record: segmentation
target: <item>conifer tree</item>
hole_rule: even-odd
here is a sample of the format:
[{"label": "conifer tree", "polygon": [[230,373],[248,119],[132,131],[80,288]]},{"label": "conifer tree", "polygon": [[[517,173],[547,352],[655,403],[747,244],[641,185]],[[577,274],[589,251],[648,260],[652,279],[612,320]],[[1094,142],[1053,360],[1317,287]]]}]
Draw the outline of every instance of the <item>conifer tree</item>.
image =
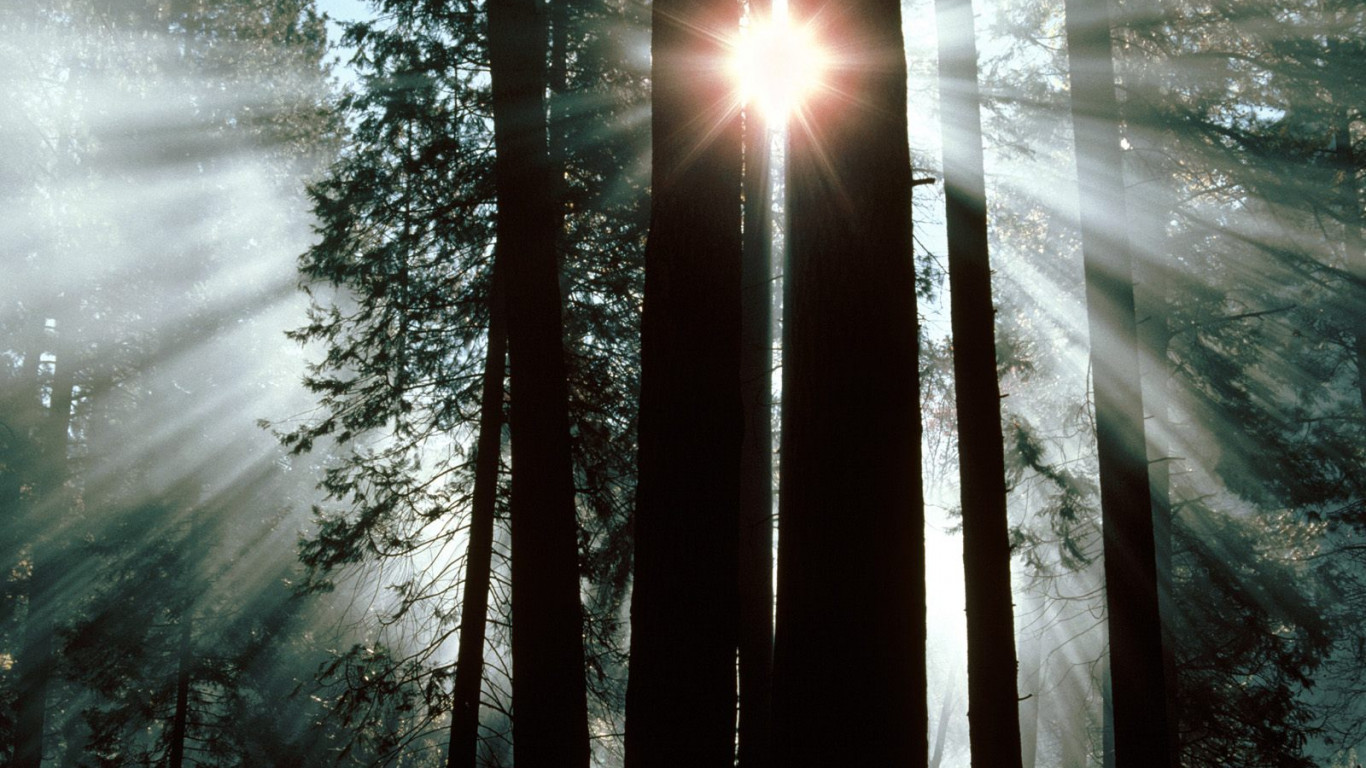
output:
[{"label": "conifer tree", "polygon": [[1121,768],[1168,765],[1175,753],[1170,747],[1153,531],[1138,361],[1132,261],[1126,229],[1128,223],[1122,173],[1110,15],[1105,2],[1070,0],[1065,4],[1072,109],[1080,192],[1080,220],[1087,300],[1100,487],[1116,767]]}]

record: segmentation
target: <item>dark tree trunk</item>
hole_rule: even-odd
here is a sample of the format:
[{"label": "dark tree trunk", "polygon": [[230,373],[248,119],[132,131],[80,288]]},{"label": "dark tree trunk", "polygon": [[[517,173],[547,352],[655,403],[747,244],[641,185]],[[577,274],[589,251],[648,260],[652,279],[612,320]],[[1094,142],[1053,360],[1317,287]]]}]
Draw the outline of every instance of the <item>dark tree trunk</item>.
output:
[{"label": "dark tree trunk", "polygon": [[[773,617],[773,570],[772,329],[772,229],[770,219],[770,143],[768,126],[752,105],[744,115],[744,225],[742,274],[741,375],[745,425],[741,457],[739,596],[740,602],[738,756],[738,768],[769,768],[771,761]],[[768,3],[752,2],[748,10],[752,19],[767,15]]]},{"label": "dark tree trunk", "polygon": [[[1174,626],[1177,610],[1174,602],[1172,566],[1174,513],[1171,498],[1171,452],[1167,431],[1171,418],[1167,408],[1166,385],[1169,374],[1166,363],[1170,336],[1164,274],[1155,266],[1148,269],[1139,285],[1143,318],[1139,330],[1142,348],[1152,364],[1143,400],[1149,404],[1151,429],[1146,430],[1149,465],[1149,487],[1154,536],[1154,560],[1159,611],[1162,629],[1162,656],[1167,712],[1168,747],[1172,750],[1171,765],[1179,764],[1178,687]],[[1146,206],[1139,220],[1148,227],[1158,226],[1156,211]]]},{"label": "dark tree trunk", "polygon": [[976,768],[1021,766],[1021,745],[1004,456],[989,255],[977,60],[971,0],[936,0],[944,153],[944,169],[954,375],[958,435],[967,629],[967,661],[971,762]]},{"label": "dark tree trunk", "polygon": [[1162,86],[1163,63],[1154,59],[1150,51],[1161,46],[1168,29],[1162,4],[1156,0],[1140,0],[1128,8],[1121,32],[1140,44],[1124,46],[1131,53],[1124,62],[1125,100],[1121,107],[1129,149],[1124,155],[1129,188],[1127,206],[1131,213],[1128,233],[1137,255],[1135,296],[1143,398],[1148,414],[1146,436],[1159,613],[1162,624],[1162,646],[1167,712],[1168,743],[1172,764],[1180,764],[1178,681],[1173,628],[1177,618],[1173,601],[1172,556],[1174,514],[1171,499],[1171,416],[1168,406],[1168,383],[1172,375],[1167,361],[1171,337],[1169,325],[1170,270],[1176,262],[1166,224],[1177,204],[1171,189],[1172,170],[1164,136],[1168,130],[1159,109],[1165,97]]},{"label": "dark tree trunk", "polygon": [[495,253],[494,273],[489,300],[490,319],[481,398],[480,429],[475,460],[475,473],[461,610],[461,624],[453,698],[453,709],[447,768],[474,768],[477,756],[482,677],[495,521],[496,493],[502,441],[504,382],[506,363],[506,310],[503,285],[503,269],[496,262],[503,257]]},{"label": "dark tree trunk", "polygon": [[859,0],[839,5],[802,0],[791,5],[796,24],[817,17],[825,40],[859,41],[857,66],[830,65],[824,87],[791,128],[787,167],[789,256],[785,276],[778,587],[774,678],[775,764],[787,768],[841,765],[923,768],[928,760],[928,718],[926,705],[924,555],[920,446],[917,303],[910,223],[911,171],[907,139],[906,73],[899,2],[895,0]]},{"label": "dark tree trunk", "polygon": [[488,32],[496,158],[498,256],[506,260],[507,322],[510,375],[512,460],[511,513],[512,560],[514,749],[519,768],[587,766],[589,758],[575,503],[569,437],[568,394],[555,244],[559,221],[552,194],[557,185],[548,160],[545,102],[547,37],[544,12],[535,0],[492,0],[488,5]]},{"label": "dark tree trunk", "polygon": [[740,472],[743,425],[740,388],[741,224],[741,124],[731,105],[730,85],[719,67],[699,67],[697,61],[723,61],[726,39],[738,30],[739,4],[728,0],[656,0],[653,6],[652,216],[646,259],[639,430],[639,483],[634,528],[636,547],[632,598],[630,675],[626,706],[626,768],[718,768],[732,765],[735,757]]},{"label": "dark tree trunk", "polygon": [[176,701],[171,730],[168,763],[169,768],[183,768],[188,724],[189,693],[191,680],[192,650],[192,621],[187,610],[181,618],[177,664]]},{"label": "dark tree trunk", "polygon": [[1127,216],[1123,184],[1109,10],[1105,0],[1066,0],[1066,25],[1080,193],[1080,219],[1087,299],[1101,498],[1116,766],[1120,768],[1151,768],[1169,764],[1171,755],[1154,548],[1154,537],[1138,366],[1132,259],[1126,234]]}]

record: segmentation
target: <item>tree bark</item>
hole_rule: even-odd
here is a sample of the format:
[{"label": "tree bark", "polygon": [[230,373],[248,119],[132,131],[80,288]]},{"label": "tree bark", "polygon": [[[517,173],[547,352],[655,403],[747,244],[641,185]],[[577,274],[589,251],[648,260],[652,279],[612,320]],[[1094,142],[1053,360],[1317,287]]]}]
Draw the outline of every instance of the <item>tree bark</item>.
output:
[{"label": "tree bark", "polygon": [[169,768],[183,768],[188,725],[189,690],[191,681],[192,647],[192,622],[187,609],[181,619],[177,666],[176,701],[171,730],[168,763]]},{"label": "tree bark", "polygon": [[923,767],[928,761],[928,716],[926,707],[924,553],[920,444],[917,301],[910,225],[911,171],[907,139],[906,70],[899,3],[894,0],[863,0],[837,5],[801,0],[791,5],[796,24],[818,17],[824,38],[859,50],[857,65],[832,63],[818,92],[791,127],[787,165],[789,255],[785,275],[778,591],[774,676],[775,764],[789,768],[841,765]]},{"label": "tree bark", "polygon": [[936,0],[943,134],[954,381],[957,414],[967,628],[969,727],[972,765],[977,768],[1019,766],[1022,760],[1004,456],[988,237],[977,60],[971,0]]},{"label": "tree bark", "polygon": [[656,0],[653,6],[652,215],[646,258],[639,429],[639,482],[634,528],[636,546],[631,611],[630,677],[626,703],[626,768],[716,768],[734,764],[736,737],[736,660],[738,637],[739,498],[743,418],[741,402],[741,126],[722,67],[698,64],[724,61],[727,40],[738,31],[739,5],[729,0]]},{"label": "tree bark", "polygon": [[501,257],[495,252],[494,272],[489,299],[489,329],[481,399],[480,428],[475,459],[475,473],[461,610],[461,626],[454,683],[451,733],[446,768],[475,768],[477,756],[483,663],[494,535],[498,472],[501,456],[506,348],[506,310],[503,285],[503,270],[497,262]]},{"label": "tree bark", "polygon": [[[740,604],[738,754],[738,768],[767,768],[771,763],[773,621],[773,567],[772,332],[772,291],[773,287],[769,126],[751,104],[744,114],[744,179],[741,344],[741,385],[745,425],[741,456],[739,598]],[[751,20],[768,15],[769,3],[751,2],[749,12]]]},{"label": "tree bark", "polygon": [[498,255],[506,260],[512,451],[511,522],[512,551],[514,748],[519,768],[587,766],[589,761],[576,517],[569,435],[568,396],[555,242],[559,225],[552,194],[557,185],[548,158],[545,104],[547,35],[545,13],[536,0],[491,0],[487,7],[498,207],[496,226]]},{"label": "tree bark", "polygon": [[1154,537],[1138,365],[1132,258],[1126,233],[1127,217],[1122,175],[1110,16],[1106,0],[1066,0],[1066,26],[1080,194],[1080,220],[1087,300],[1101,497],[1116,768],[1148,768],[1170,764],[1171,755],[1154,548]]}]

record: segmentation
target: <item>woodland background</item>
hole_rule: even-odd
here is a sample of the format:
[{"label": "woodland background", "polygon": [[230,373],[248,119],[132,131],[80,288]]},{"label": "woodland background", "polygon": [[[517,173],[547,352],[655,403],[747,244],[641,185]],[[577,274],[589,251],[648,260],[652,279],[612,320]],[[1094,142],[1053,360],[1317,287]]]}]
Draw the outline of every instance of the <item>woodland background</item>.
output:
[{"label": "woodland background", "polygon": [[[488,9],[476,0],[378,0],[347,25],[327,21],[313,0],[44,0],[0,4],[0,324],[0,761],[13,766],[512,765],[515,677],[553,650],[518,650],[513,627],[516,472],[517,378],[507,382],[504,343],[530,325],[561,338],[566,499],[558,570],[536,567],[575,603],[581,662],[554,667],[584,687],[577,713],[576,764],[632,764],[627,696],[637,533],[642,322],[652,292],[645,275],[660,115],[687,115],[652,100],[651,5],[627,0],[554,0],[539,13],[545,47],[511,44],[542,62],[535,103],[506,101],[543,119],[538,205],[554,207],[556,311],[532,320],[496,308],[536,306],[495,262],[495,244],[512,238],[497,158],[525,158],[526,126],[497,152]],[[1366,6],[1352,0],[1124,0],[1110,8],[1125,214],[1098,225],[1132,254],[1149,491],[1154,501],[1168,724],[1181,766],[1354,766],[1366,723],[1366,473],[1366,231]],[[913,308],[918,300],[918,394],[926,547],[927,625],[922,766],[970,764],[961,481],[950,303],[943,152],[955,139],[963,92],[981,109],[985,204],[1004,494],[1017,679],[1021,766],[1109,766],[1115,760],[1098,468],[1077,163],[1066,10],[1061,2],[980,1],[975,8],[976,73],[965,88],[935,23],[953,3],[902,3],[910,173],[914,178]],[[747,535],[724,546],[759,548],[745,563],[771,591],[742,603],[723,576],[681,586],[699,606],[736,601],[732,630],[772,650],[773,535],[783,407],[783,306],[789,189],[810,177],[784,173],[786,143],[774,133],[771,169],[752,119],[745,137],[746,218],[741,244],[739,190],[724,248],[762,255],[743,275],[749,330],[749,428],[745,441],[765,481]],[[854,758],[882,701],[828,701],[826,733]],[[669,338],[705,358],[729,303]],[[773,766],[763,728],[748,735],[742,679],[738,763]],[[835,583],[860,560],[815,542],[809,553]],[[840,410],[865,427],[887,418],[852,388]],[[714,714],[736,750],[734,685]],[[833,627],[831,648],[857,648],[858,625]],[[655,379],[710,387],[697,369]],[[861,654],[825,656],[834,680]],[[677,536],[718,537],[725,516]],[[691,645],[664,662],[688,676]],[[819,523],[833,533],[855,522],[836,514]]]}]

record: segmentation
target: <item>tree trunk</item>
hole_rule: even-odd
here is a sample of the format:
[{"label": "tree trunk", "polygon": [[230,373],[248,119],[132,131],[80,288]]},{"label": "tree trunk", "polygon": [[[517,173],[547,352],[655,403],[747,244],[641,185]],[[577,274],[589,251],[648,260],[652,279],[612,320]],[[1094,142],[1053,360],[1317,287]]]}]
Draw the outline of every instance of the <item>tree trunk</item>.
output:
[{"label": "tree trunk", "polygon": [[[741,307],[741,383],[745,426],[741,457],[740,520],[738,768],[767,768],[771,763],[773,617],[773,549],[772,350],[772,243],[769,127],[753,105],[747,107],[744,118],[744,221]],[[752,2],[748,10],[752,20],[769,14],[768,3]]]},{"label": "tree trunk", "polygon": [[928,759],[925,653],[924,545],[920,450],[917,301],[910,225],[911,171],[907,139],[906,73],[899,2],[895,0],[857,0],[840,6],[802,0],[791,5],[796,24],[817,17],[825,40],[860,42],[857,66],[830,65],[825,85],[791,127],[787,165],[789,256],[785,276],[778,587],[774,678],[775,764],[789,768],[830,765],[924,767]]},{"label": "tree trunk", "polygon": [[[1147,454],[1149,461],[1149,486],[1154,542],[1154,560],[1162,642],[1162,659],[1167,712],[1168,747],[1172,750],[1171,764],[1178,765],[1180,760],[1177,662],[1175,654],[1176,639],[1173,630],[1177,616],[1173,588],[1173,537],[1174,515],[1171,500],[1171,452],[1167,432],[1170,423],[1166,395],[1166,383],[1169,375],[1166,364],[1170,336],[1166,299],[1165,280],[1159,269],[1148,269],[1140,287],[1145,287],[1143,322],[1140,331],[1142,347],[1152,363],[1151,379],[1144,391],[1144,399],[1150,406],[1153,428],[1147,431]],[[1148,226],[1156,225],[1156,217],[1144,215],[1143,219]]]},{"label": "tree trunk", "polygon": [[1066,25],[1080,193],[1080,221],[1086,286],[1101,497],[1116,766],[1120,768],[1151,768],[1171,763],[1154,548],[1153,526],[1137,356],[1132,258],[1126,233],[1127,217],[1122,175],[1109,9],[1105,0],[1066,0]]},{"label": "tree trunk", "polygon": [[171,731],[168,764],[169,768],[183,768],[188,720],[188,700],[191,677],[190,669],[193,660],[192,653],[192,621],[187,610],[181,619],[177,667],[176,702]]},{"label": "tree trunk", "polygon": [[559,221],[552,196],[556,183],[547,156],[545,100],[547,39],[544,13],[535,0],[492,0],[488,5],[488,35],[494,124],[498,255],[506,260],[507,317],[510,376],[512,460],[511,515],[512,550],[514,749],[519,768],[587,766],[589,758],[575,503],[569,437],[568,398],[555,244]]},{"label": "tree trunk", "polygon": [[1021,754],[1017,674],[1003,444],[988,241],[979,92],[971,0],[936,0],[943,133],[954,380],[958,434],[967,628],[969,722],[972,765],[978,768],[1020,766]]},{"label": "tree trunk", "polygon": [[1157,0],[1141,0],[1127,10],[1123,32],[1140,43],[1146,39],[1152,43],[1126,46],[1131,51],[1123,71],[1126,95],[1122,110],[1129,149],[1124,168],[1132,190],[1125,201],[1131,213],[1128,230],[1138,260],[1135,268],[1138,347],[1143,400],[1149,412],[1145,432],[1154,538],[1154,559],[1159,613],[1162,629],[1162,653],[1167,712],[1168,745],[1172,764],[1180,764],[1178,685],[1173,628],[1177,617],[1173,600],[1172,557],[1174,515],[1171,500],[1171,416],[1168,406],[1168,385],[1171,375],[1167,361],[1171,335],[1169,324],[1170,269],[1176,262],[1165,222],[1177,205],[1170,188],[1172,176],[1159,106],[1164,97],[1161,81],[1162,64],[1150,54],[1155,44],[1159,49],[1167,30],[1163,7]]},{"label": "tree trunk", "polygon": [[634,528],[636,548],[631,611],[630,677],[626,703],[626,768],[716,768],[733,765],[735,755],[740,475],[743,420],[741,401],[741,124],[730,104],[731,89],[720,67],[698,67],[697,61],[723,61],[727,39],[738,31],[739,5],[729,0],[656,0],[653,6],[652,214],[646,261],[639,428],[639,483]]},{"label": "tree trunk", "polygon": [[489,299],[489,329],[481,399],[480,429],[475,460],[475,474],[461,608],[461,624],[453,698],[453,709],[447,768],[474,768],[477,758],[481,689],[495,521],[496,495],[502,440],[504,385],[506,362],[506,310],[503,285],[503,270],[497,262],[502,258],[496,251],[493,279]]}]

